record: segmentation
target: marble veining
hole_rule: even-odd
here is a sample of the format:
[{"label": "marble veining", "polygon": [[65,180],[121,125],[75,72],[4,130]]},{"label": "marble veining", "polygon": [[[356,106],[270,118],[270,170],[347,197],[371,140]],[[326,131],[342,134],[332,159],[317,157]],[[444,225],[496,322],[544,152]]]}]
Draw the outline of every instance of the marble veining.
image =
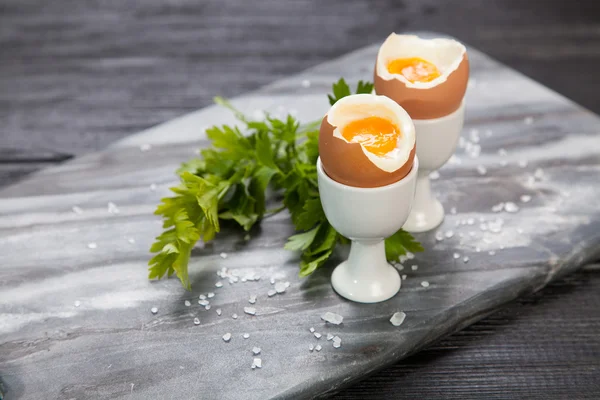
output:
[{"label": "marble veining", "polygon": [[[10,399],[83,399],[128,398],[225,399],[306,398],[324,396],[431,343],[441,336],[474,322],[514,298],[539,289],[558,276],[570,272],[600,255],[600,208],[598,204],[600,164],[600,119],[546,88],[470,49],[472,72],[468,91],[465,127],[457,153],[431,183],[448,212],[442,227],[418,237],[428,250],[398,266],[406,276],[399,294],[386,303],[373,305],[351,303],[335,295],[329,283],[330,269],[346,255],[340,254],[328,266],[305,280],[297,277],[298,256],[282,249],[292,227],[285,213],[265,220],[249,242],[237,230],[225,229],[217,241],[195,249],[189,268],[194,291],[186,292],[175,279],[153,282],[147,279],[148,247],[160,230],[160,221],[152,215],[156,203],[175,182],[174,169],[207,142],[202,131],[210,125],[234,122],[228,111],[212,106],[128,137],[105,150],[39,172],[19,184],[0,190],[0,378]],[[234,104],[251,116],[265,109],[277,115],[289,112],[308,122],[320,118],[329,107],[325,94],[340,75],[353,82],[370,78],[377,46],[370,46],[233,100]],[[269,297],[270,279],[291,284],[284,293]],[[320,317],[327,310],[344,316],[342,325],[325,324]],[[223,268],[236,271],[240,282],[232,284],[216,275]],[[198,304],[199,295],[214,292],[209,310]],[[397,310],[407,314],[399,328],[388,321]],[[257,296],[255,316],[243,312],[253,294]],[[341,337],[342,345],[336,349],[326,338],[327,333]],[[255,357],[262,358],[262,368],[251,369]],[[113,202],[120,212],[108,213],[107,202]],[[240,281],[250,274],[261,276],[258,281]],[[319,340],[308,329],[312,327],[323,335]],[[310,352],[309,346],[319,344],[323,350]],[[253,346],[261,349],[260,357],[252,354]],[[222,339],[227,332],[233,335],[228,343]]]}]

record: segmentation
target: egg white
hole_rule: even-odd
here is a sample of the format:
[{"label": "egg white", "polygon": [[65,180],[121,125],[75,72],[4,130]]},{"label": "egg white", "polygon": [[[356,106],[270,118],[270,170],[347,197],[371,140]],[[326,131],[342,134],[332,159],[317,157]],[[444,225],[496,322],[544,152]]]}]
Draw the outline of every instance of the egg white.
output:
[{"label": "egg white", "polygon": [[388,97],[369,94],[357,94],[342,98],[332,106],[327,115],[327,122],[334,127],[333,136],[342,140],[347,143],[351,143],[342,136],[342,132],[347,125],[353,121],[371,117],[379,117],[387,120],[399,128],[400,132],[396,148],[382,156],[376,155],[366,150],[361,143],[361,148],[366,157],[376,166],[380,169],[387,172],[394,172],[403,166],[408,160],[411,152],[415,145],[415,130],[413,122],[408,113],[399,105]]},{"label": "egg white", "polygon": [[[377,58],[377,68],[376,72],[378,76],[385,80],[397,79],[403,82],[408,88],[428,89],[436,86],[446,81],[449,75],[458,68],[461,63],[466,52],[465,46],[455,40],[443,38],[428,39],[424,39],[414,35],[399,35],[392,32],[380,47]],[[389,72],[388,65],[392,60],[417,57],[434,64],[439,70],[441,75],[432,81],[426,82],[411,82],[401,74],[393,74]]]}]

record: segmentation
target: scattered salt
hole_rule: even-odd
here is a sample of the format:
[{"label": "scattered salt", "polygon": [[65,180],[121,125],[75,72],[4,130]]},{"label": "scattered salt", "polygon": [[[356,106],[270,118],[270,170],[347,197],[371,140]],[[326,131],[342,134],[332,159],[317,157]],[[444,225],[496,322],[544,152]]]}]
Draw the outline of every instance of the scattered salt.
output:
[{"label": "scattered salt", "polygon": [[500,148],[498,151],[498,155],[502,156],[506,156],[507,154],[506,150],[504,148]]},{"label": "scattered salt", "polygon": [[341,338],[339,336],[335,336],[332,340],[333,342],[333,346],[334,348],[338,348],[341,347]]},{"label": "scattered salt", "polygon": [[416,271],[418,269],[418,265],[414,265],[410,267],[412,268],[411,269],[414,271]]},{"label": "scattered salt", "polygon": [[261,353],[261,349],[258,347],[253,347],[252,351],[254,355],[259,355]]},{"label": "scattered salt", "polygon": [[315,331],[315,328],[313,327],[312,327],[308,330],[312,333],[316,332]]},{"label": "scattered salt", "polygon": [[74,206],[73,205],[72,210],[75,214],[81,215],[83,212],[83,211],[80,207],[76,206]]},{"label": "scattered salt", "polygon": [[280,294],[285,292],[286,288],[287,288],[285,284],[286,283],[281,282],[277,282],[275,285],[275,291]]},{"label": "scattered salt", "polygon": [[527,117],[525,117],[523,121],[525,125],[529,125],[533,124],[534,120],[533,117],[529,116]]},{"label": "scattered salt", "polygon": [[470,231],[469,234],[469,236],[474,237],[476,236],[476,232],[474,231]]},{"label": "scattered salt", "polygon": [[519,167],[524,168],[526,168],[528,164],[527,160],[520,160],[518,163]]},{"label": "scattered salt", "polygon": [[245,339],[247,339],[251,336],[247,333],[244,333],[242,337]]},{"label": "scattered salt", "polygon": [[222,336],[222,338],[225,342],[229,342],[230,341],[232,336],[231,333],[227,332],[229,333],[227,333]]},{"label": "scattered salt", "polygon": [[482,165],[478,165],[477,168],[477,172],[481,175],[486,175],[487,171],[487,169]]},{"label": "scattered salt", "polygon": [[215,310],[217,311],[216,312],[218,316],[221,316],[222,312],[223,311],[219,308]]},{"label": "scattered salt", "polygon": [[491,210],[494,212],[501,212],[504,208],[504,203],[502,202],[497,204],[493,206],[492,206]]},{"label": "scattered salt", "polygon": [[238,317],[238,316],[235,312],[233,315],[232,313],[232,318],[235,319],[239,318]]},{"label": "scattered salt", "polygon": [[244,312],[249,315],[255,315],[256,313],[256,309],[253,307],[244,307]]},{"label": "scattered salt", "polygon": [[422,281],[421,284],[422,287],[429,287],[430,283],[429,285],[429,282],[425,281]]},{"label": "scattered salt", "polygon": [[222,259],[226,259],[227,257],[227,253],[222,252],[221,254],[220,252],[220,256]]},{"label": "scattered salt", "polygon": [[149,187],[151,191],[156,191],[157,187],[158,186],[154,183],[151,183]]},{"label": "scattered salt", "polygon": [[187,300],[186,299],[184,303],[185,305],[186,306],[188,307],[191,306],[191,302]]},{"label": "scattered salt", "polygon": [[136,242],[134,238],[129,238],[127,239],[128,243],[132,244],[136,244],[134,243]]},{"label": "scattered salt", "polygon": [[223,286],[223,283],[220,281],[215,283],[215,287],[220,288]]},{"label": "scattered salt", "polygon": [[453,256],[454,259],[456,259],[460,258],[460,254],[458,253],[454,253]]},{"label": "scattered salt", "polygon": [[210,310],[211,309],[211,305],[209,304],[204,306],[205,310]]},{"label": "scattered salt", "polygon": [[200,323],[200,319],[198,318],[194,318],[194,323],[195,325],[199,325]]},{"label": "scattered salt", "polygon": [[393,314],[390,320],[391,324],[395,326],[400,326],[404,321],[406,317],[406,314],[403,312],[397,312]]},{"label": "scattered salt", "polygon": [[306,79],[301,82],[302,87],[307,88],[308,88],[312,85],[311,84],[310,80],[306,80]]},{"label": "scattered salt", "polygon": [[507,212],[511,213],[515,213],[519,211],[519,207],[513,202],[506,202],[504,206],[504,210]]},{"label": "scattered salt", "polygon": [[268,297],[272,297],[276,295],[278,293],[274,290],[269,290],[267,293]]},{"label": "scattered salt", "polygon": [[152,307],[151,310],[152,314],[157,314],[158,312],[158,308],[156,307]]},{"label": "scattered salt", "polygon": [[406,280],[407,279],[407,275],[405,274],[404,273],[401,277],[402,280]]},{"label": "scattered salt", "polygon": [[531,202],[532,196],[528,195],[523,195],[521,196],[520,197],[520,201],[524,203],[528,203],[530,200]]},{"label": "scattered salt", "polygon": [[311,344],[309,346],[309,350],[311,353],[314,349],[314,346],[315,345]]},{"label": "scattered salt", "polygon": [[466,255],[463,259],[464,263],[468,263],[469,261],[469,257],[467,256]]},{"label": "scattered salt", "polygon": [[255,304],[257,299],[257,296],[255,295],[251,295],[248,301],[249,301],[250,304]]},{"label": "scattered salt", "polygon": [[150,144],[143,144],[140,146],[140,150],[143,152],[149,151],[152,147]]},{"label": "scattered salt", "polygon": [[318,339],[320,339],[322,336],[323,335],[317,332],[314,332],[314,336]]},{"label": "scattered salt", "polygon": [[254,358],[252,366],[252,369],[259,368],[259,369],[262,368],[262,360],[259,358]]},{"label": "scattered salt", "polygon": [[213,298],[215,295],[215,293],[213,292],[209,292],[207,295],[208,298]]},{"label": "scattered salt", "polygon": [[450,212],[453,216],[454,215],[458,212],[457,211],[456,207],[451,207]]},{"label": "scattered salt", "polygon": [[208,297],[206,295],[202,294],[200,294],[199,297],[200,300],[204,300]]},{"label": "scattered salt", "polygon": [[329,312],[325,312],[320,318],[326,322],[336,325],[340,325],[343,321],[343,317],[340,315],[335,313]]},{"label": "scattered salt", "polygon": [[537,168],[534,173],[534,178],[541,180],[543,178],[544,174],[543,170],[541,168]]},{"label": "scattered salt", "polygon": [[206,306],[210,304],[211,303],[207,300],[200,300],[199,299],[198,304],[202,306]]},{"label": "scattered salt", "polygon": [[517,233],[522,234],[524,232],[523,229],[519,228],[516,229]]},{"label": "scattered salt", "polygon": [[454,232],[451,230],[450,230],[446,232],[445,235],[446,238],[452,238],[454,236]]},{"label": "scattered salt", "polygon": [[496,254],[497,253],[493,250],[489,251],[488,254],[492,256]]},{"label": "scattered salt", "polygon": [[315,345],[315,349],[317,352],[321,351],[322,347],[319,343],[316,347]]},{"label": "scattered salt", "polygon": [[442,241],[444,237],[443,233],[441,231],[437,231],[435,235],[435,239],[438,241]]},{"label": "scattered salt", "polygon": [[97,248],[97,244],[95,242],[92,242],[88,243],[87,247],[90,249],[95,249]]},{"label": "scattered salt", "polygon": [[77,300],[77,301],[74,302],[74,306],[77,307],[79,307],[81,304],[81,302]]},{"label": "scattered salt", "polygon": [[326,337],[328,341],[332,340],[334,336],[330,333],[328,333]]},{"label": "scattered salt", "polygon": [[473,225],[475,222],[474,218],[468,218],[467,220],[467,224],[469,225]]},{"label": "scattered salt", "polygon": [[108,202],[107,208],[109,213],[114,214],[119,214],[120,212],[118,208],[115,203],[111,202]]}]

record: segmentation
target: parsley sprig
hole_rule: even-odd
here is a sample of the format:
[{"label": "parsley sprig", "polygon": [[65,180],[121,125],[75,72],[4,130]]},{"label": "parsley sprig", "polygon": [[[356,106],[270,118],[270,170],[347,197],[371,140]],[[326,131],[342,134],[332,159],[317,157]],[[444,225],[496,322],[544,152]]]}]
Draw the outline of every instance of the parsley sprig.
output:
[{"label": "parsley sprig", "polygon": [[[178,186],[171,188],[174,196],[162,199],[155,213],[163,218],[163,231],[149,250],[156,255],[149,261],[149,278],[159,278],[176,274],[186,289],[191,288],[188,272],[188,263],[192,249],[198,240],[208,242],[216,237],[222,220],[232,220],[247,232],[266,215],[267,189],[283,195],[283,205],[274,211],[288,210],[297,233],[288,239],[284,248],[301,252],[300,277],[309,275],[326,262],[333,253],[337,244],[344,244],[349,242],[330,225],[324,214],[319,197],[316,167],[318,152],[319,121],[303,126],[291,114],[281,120],[268,115],[261,121],[252,121],[223,98],[216,98],[214,102],[230,109],[242,127],[225,125],[210,127],[206,132],[213,146],[200,151],[200,157],[185,162],[177,171],[180,181]],[[401,230],[385,241],[387,260],[395,260],[408,252],[421,252],[424,248],[408,233]],[[352,93],[345,80],[341,79],[333,85],[333,95],[328,95],[331,104]],[[356,93],[370,93],[373,87],[371,83],[359,81]]]}]

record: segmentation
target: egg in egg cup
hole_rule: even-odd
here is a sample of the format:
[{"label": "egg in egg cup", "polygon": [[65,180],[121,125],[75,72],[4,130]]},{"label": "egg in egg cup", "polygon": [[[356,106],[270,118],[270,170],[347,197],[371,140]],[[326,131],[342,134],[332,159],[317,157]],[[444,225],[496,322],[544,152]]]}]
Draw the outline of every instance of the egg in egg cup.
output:
[{"label": "egg in egg cup", "polygon": [[384,240],[398,231],[408,218],[413,203],[419,162],[415,154],[415,135],[414,126],[407,112],[388,97],[366,94],[346,97],[335,103],[322,121],[319,138],[319,158],[317,162],[318,185],[323,209],[330,224],[341,234],[351,239],[351,247],[348,259],[336,267],[332,275],[332,286],[338,294],[353,301],[364,303],[373,303],[386,300],[394,296],[400,288],[401,282],[398,271],[386,261]]},{"label": "egg in egg cup", "polygon": [[429,174],[443,166],[455,151],[464,121],[464,98],[469,77],[469,64],[466,49],[462,44],[454,40],[443,38],[425,39],[412,35],[399,35],[392,33],[380,47],[377,58],[374,75],[374,85],[376,93],[391,98],[405,109],[411,117],[415,126],[417,149],[416,153],[420,162],[414,206],[412,212],[403,228],[410,232],[424,232],[435,228],[444,220],[444,208],[431,191]]}]

